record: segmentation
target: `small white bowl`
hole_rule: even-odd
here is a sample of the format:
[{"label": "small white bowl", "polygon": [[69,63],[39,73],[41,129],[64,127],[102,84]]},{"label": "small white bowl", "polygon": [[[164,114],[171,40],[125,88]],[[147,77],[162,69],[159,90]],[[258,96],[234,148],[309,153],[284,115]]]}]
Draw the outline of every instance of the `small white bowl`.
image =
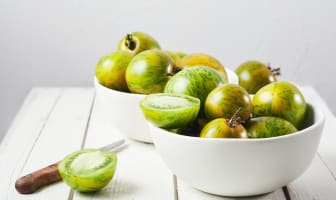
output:
[{"label": "small white bowl", "polygon": [[263,194],[273,191],[289,183],[301,175],[309,166],[313,159],[318,147],[325,119],[323,113],[317,107],[309,106],[307,117],[306,121],[310,121],[310,125],[304,129],[292,134],[277,137],[258,139],[230,139],[202,138],[179,135],[157,127],[150,123],[149,125],[154,143],[163,160],[173,173],[178,177],[191,186],[205,192],[218,195],[227,196],[247,196]]},{"label": "small white bowl", "polygon": [[[153,143],[147,123],[139,106],[140,100],[144,98],[145,95],[122,92],[115,90],[107,88],[100,84],[95,77],[94,82],[97,98],[99,102],[103,104],[106,120],[110,123],[125,136],[132,139],[144,142]],[[238,84],[238,78],[234,71],[226,68],[227,73],[229,82]]]}]

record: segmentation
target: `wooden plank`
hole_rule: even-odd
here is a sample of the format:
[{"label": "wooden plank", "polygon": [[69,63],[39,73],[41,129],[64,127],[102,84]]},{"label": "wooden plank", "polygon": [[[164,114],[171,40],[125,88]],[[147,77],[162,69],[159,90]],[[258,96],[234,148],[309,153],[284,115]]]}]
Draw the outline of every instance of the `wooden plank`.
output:
[{"label": "wooden plank", "polygon": [[[178,180],[178,199],[181,200],[188,200],[192,199],[203,200],[231,200],[236,199],[238,198],[232,197],[228,197],[218,196],[206,193],[193,188],[179,179]],[[262,195],[255,196],[249,197],[241,197],[238,199],[245,200],[243,199],[254,200],[284,200],[286,199],[283,192],[281,188],[273,192]]]},{"label": "wooden plank", "polygon": [[[12,182],[18,177],[46,166],[62,159],[66,155],[81,148],[82,142],[86,131],[88,119],[90,115],[94,92],[92,88],[67,88],[62,91],[58,101],[43,128],[40,135],[34,143],[33,149],[29,153],[27,161],[13,177]],[[13,187],[9,188],[10,192],[7,199],[32,199],[36,200],[41,199],[67,199],[69,194],[70,189],[64,182],[60,182],[44,188],[30,195],[24,195],[17,193]],[[30,115],[34,115],[33,111]]]},{"label": "wooden plank", "polygon": [[314,102],[315,105],[323,110],[326,118],[326,123],[322,135],[319,147],[318,152],[310,167],[303,175],[288,186],[289,193],[292,199],[298,200],[315,199],[336,199],[336,182],[335,178],[336,166],[336,147],[334,143],[336,136],[334,133],[336,129],[336,121],[335,117],[328,107],[324,101],[313,88],[306,87],[303,90],[305,96],[308,101]]},{"label": "wooden plank", "polygon": [[[110,183],[102,190],[96,193],[86,194],[75,192],[73,199],[77,200],[92,199],[116,199],[120,200],[139,199],[173,199],[174,192],[173,189],[173,180],[172,175],[163,163],[154,148],[153,144],[148,144],[131,140],[127,140],[128,146],[118,153],[118,163],[115,175]],[[98,100],[97,101],[94,106],[86,140],[85,147],[97,147],[102,146],[124,137],[120,133],[112,127],[103,117],[107,116],[103,114],[104,110]],[[130,121],[130,126],[133,124]]]},{"label": "wooden plank", "polygon": [[1,179],[0,188],[0,199],[8,199],[9,192],[13,192],[15,180],[20,173],[22,168],[32,149],[35,141],[36,141],[45,125],[47,119],[54,108],[60,94],[60,89],[37,88],[33,88],[25,100],[20,110],[17,114],[1,144],[0,149],[0,175]]},{"label": "wooden plank", "polygon": [[322,136],[320,144],[319,149],[318,151],[321,159],[327,167],[332,175],[336,182],[336,147],[335,143],[336,139],[336,118],[327,117],[325,127]]},{"label": "wooden plank", "polygon": [[336,199],[336,181],[331,175],[328,169],[325,165],[321,160],[318,155],[317,155],[313,161],[309,169],[300,177],[292,183],[288,185],[288,189],[292,200],[331,200]]},{"label": "wooden plank", "polygon": [[321,159],[327,167],[332,175],[336,182],[336,147],[335,143],[336,139],[336,118],[321,97],[315,90],[315,94],[313,95],[309,95],[311,96],[319,102],[319,107],[321,107],[324,111],[326,118],[325,127],[323,131],[321,140],[318,151]]}]

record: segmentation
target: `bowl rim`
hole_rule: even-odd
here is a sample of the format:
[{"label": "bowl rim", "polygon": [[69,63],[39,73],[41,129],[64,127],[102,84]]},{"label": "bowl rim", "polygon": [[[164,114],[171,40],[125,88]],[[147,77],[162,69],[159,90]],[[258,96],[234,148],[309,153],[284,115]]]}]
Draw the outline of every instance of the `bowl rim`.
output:
[{"label": "bowl rim", "polygon": [[[317,113],[320,117],[316,122],[311,125],[292,134],[288,134],[274,137],[262,138],[209,138],[205,138],[189,136],[179,134],[171,132],[167,130],[156,126],[152,123],[148,121],[147,122],[151,130],[153,128],[160,130],[161,134],[170,134],[170,137],[182,138],[186,139],[190,141],[194,141],[221,142],[226,142],[251,143],[271,141],[275,141],[282,140],[294,137],[297,137],[304,134],[309,134],[309,130],[315,129],[317,127],[324,123],[325,119],[325,115],[322,109],[318,109],[314,104],[310,104],[313,108],[315,113]],[[154,142],[155,144],[155,137],[153,137]],[[311,102],[306,102],[309,103]]]},{"label": "bowl rim", "polygon": [[108,93],[114,93],[126,96],[133,96],[144,97],[147,95],[145,94],[139,94],[135,93],[127,92],[120,91],[106,87],[100,83],[99,82],[96,76],[94,76],[94,82],[95,86],[102,90],[103,90]]}]

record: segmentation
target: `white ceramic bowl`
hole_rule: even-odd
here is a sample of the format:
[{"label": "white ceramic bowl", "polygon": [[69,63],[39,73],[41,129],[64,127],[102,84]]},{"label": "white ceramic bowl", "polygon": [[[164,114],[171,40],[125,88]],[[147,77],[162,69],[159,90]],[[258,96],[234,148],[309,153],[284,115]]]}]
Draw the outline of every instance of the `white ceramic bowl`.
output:
[{"label": "white ceramic bowl", "polygon": [[[103,105],[106,120],[118,130],[120,131],[120,133],[129,138],[145,142],[152,143],[152,140],[147,123],[139,106],[140,100],[144,98],[145,95],[122,92],[110,89],[103,86],[94,77],[94,83],[96,91],[97,99]],[[230,69],[226,68],[228,76],[229,82],[238,84],[238,78],[236,74]]]},{"label": "white ceramic bowl", "polygon": [[156,148],[159,152],[163,160],[174,174],[188,184],[202,191],[218,195],[229,196],[247,196],[267,193],[275,190],[289,183],[301,175],[309,166],[313,159],[318,147],[325,119],[321,111],[315,107],[309,106],[307,122],[310,121],[306,128],[295,133],[278,137],[258,139],[228,139],[202,138],[179,135],[156,127],[149,123],[149,125]]}]

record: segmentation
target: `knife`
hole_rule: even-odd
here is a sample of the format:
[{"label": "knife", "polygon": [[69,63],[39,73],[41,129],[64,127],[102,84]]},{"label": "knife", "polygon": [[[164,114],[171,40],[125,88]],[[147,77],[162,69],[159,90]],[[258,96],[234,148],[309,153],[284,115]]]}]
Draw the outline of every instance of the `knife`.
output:
[{"label": "knife", "polygon": [[[42,187],[59,181],[62,180],[58,170],[58,165],[60,161],[59,161],[55,163],[31,173],[21,177],[21,178],[17,179],[15,183],[15,187],[18,192],[22,194],[29,194],[33,193]],[[122,139],[112,143],[99,148],[99,150],[104,151],[108,151],[112,150],[116,152],[120,150],[124,147],[125,140]]]}]

